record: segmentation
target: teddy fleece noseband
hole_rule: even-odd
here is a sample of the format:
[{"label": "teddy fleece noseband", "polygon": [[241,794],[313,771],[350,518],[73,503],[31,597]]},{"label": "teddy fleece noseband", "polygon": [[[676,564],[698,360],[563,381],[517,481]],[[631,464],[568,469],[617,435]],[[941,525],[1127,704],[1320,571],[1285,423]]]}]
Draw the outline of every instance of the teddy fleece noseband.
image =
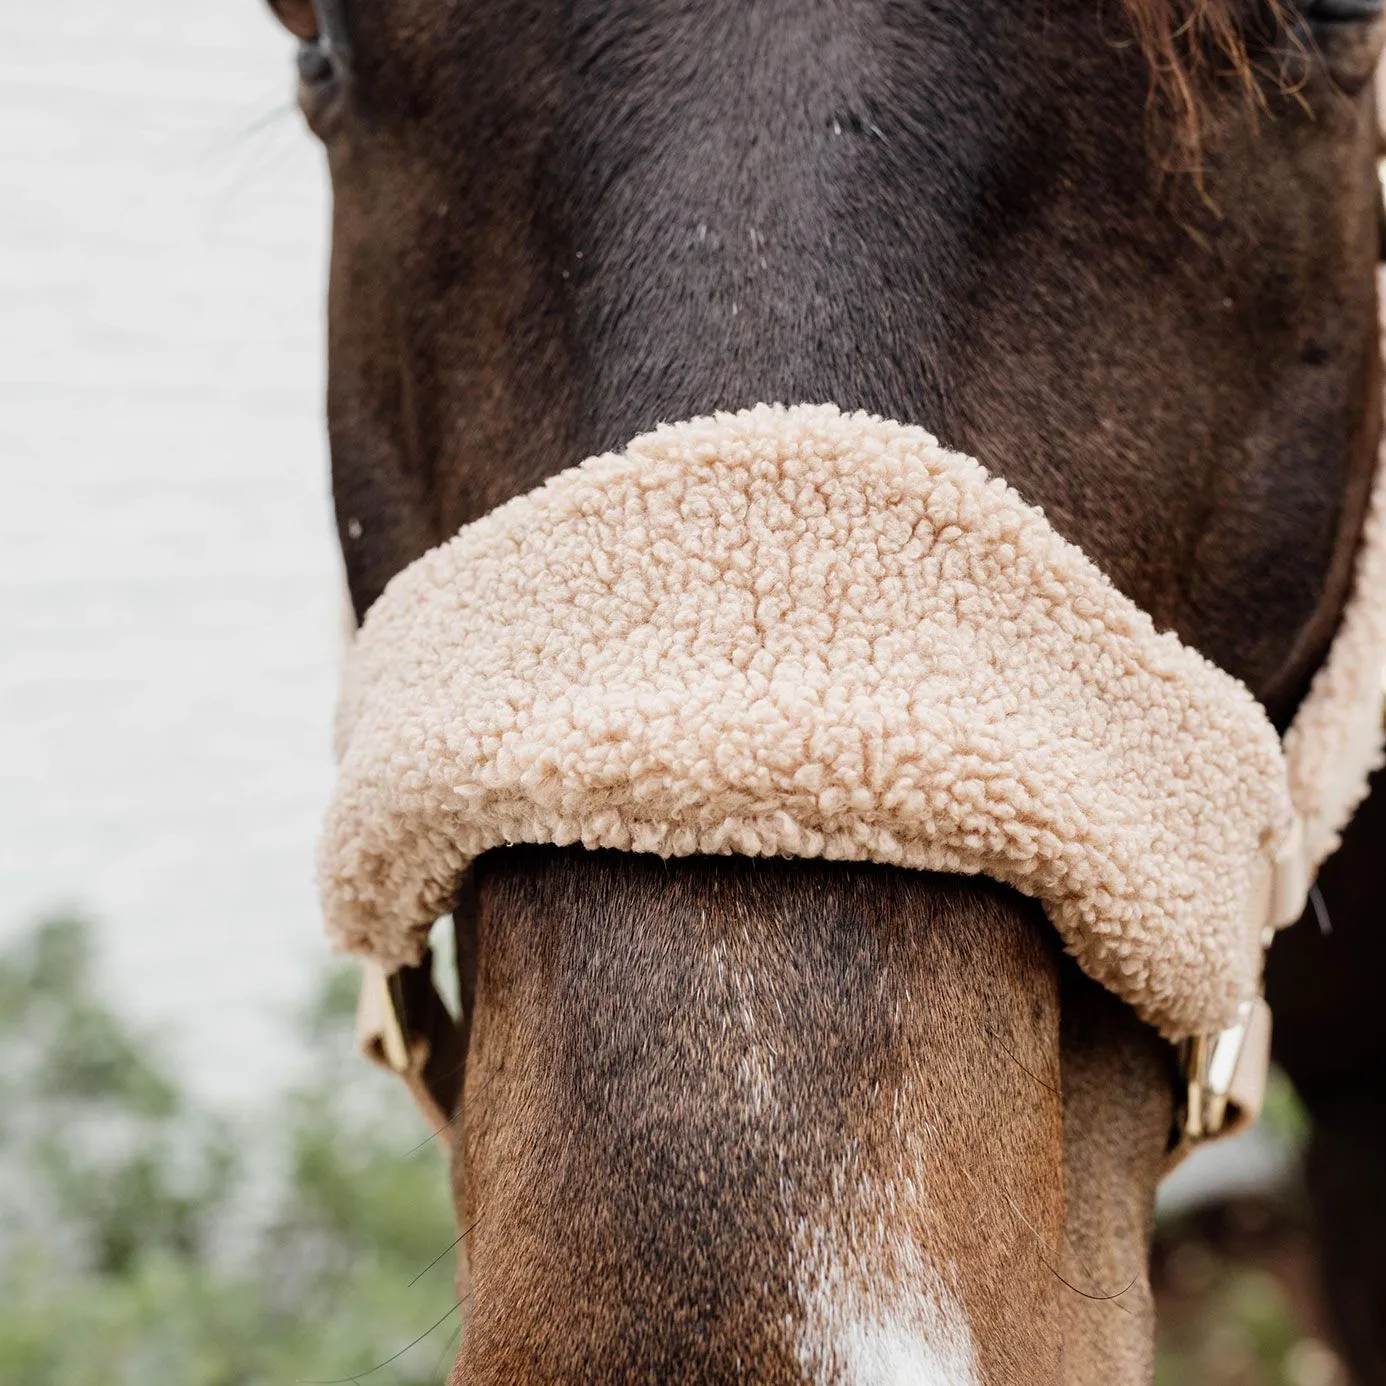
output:
[{"label": "teddy fleece noseband", "polygon": [[708,853],[821,857],[994,877],[1039,900],[1080,965],[1172,1038],[1219,1029],[1258,986],[1265,926],[1297,918],[1312,871],[1332,849],[1379,759],[1381,669],[1386,657],[1386,505],[1378,482],[1340,635],[1283,744],[1247,688],[1154,623],[1005,483],[916,428],[823,406],[766,406],[657,428],[620,453],[594,458],[492,512],[400,573],[371,610],[350,657],[339,717],[341,768],[319,853],[320,883],[330,930],[339,945],[393,967],[419,960],[430,924],[450,907],[466,863],[489,848],[516,843],[572,843],[673,856]]}]

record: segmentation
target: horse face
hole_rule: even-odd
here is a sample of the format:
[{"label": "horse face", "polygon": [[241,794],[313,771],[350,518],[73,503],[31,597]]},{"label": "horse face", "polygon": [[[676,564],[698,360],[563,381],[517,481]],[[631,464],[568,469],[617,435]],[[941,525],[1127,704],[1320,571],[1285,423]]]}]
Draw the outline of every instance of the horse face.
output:
[{"label": "horse face", "polygon": [[[1371,8],[1324,0],[1281,24],[1252,2],[1199,5],[1192,35],[1240,55],[1153,76],[1149,60],[1184,16],[1131,0],[1132,17],[1088,0],[699,0],[270,0],[298,36],[303,110],[326,145],[334,181],[329,413],[339,530],[358,616],[397,570],[474,518],[568,465],[665,420],[764,401],[830,401],[924,425],[1011,482],[1157,619],[1249,684],[1284,722],[1327,646],[1346,590],[1375,442],[1376,127],[1368,80],[1381,35]],[[456,1380],[703,1378],[740,1371],[757,1380],[1141,1381],[1150,1360],[1144,1247],[1172,1098],[1169,1051],[1058,957],[1037,908],[987,884],[811,863],[669,863],[538,849],[495,853],[479,864],[472,1052],[457,1144],[458,1197],[471,1248],[472,1316]]]},{"label": "horse face", "polygon": [[590,452],[618,445],[656,421],[766,400],[829,400],[920,423],[1005,476],[1158,618],[1281,707],[1320,653],[1332,621],[1313,620],[1361,504],[1342,503],[1370,448],[1362,401],[1375,356],[1370,276],[1376,249],[1375,124],[1363,74],[1380,35],[1369,16],[1267,32],[1254,6],[1235,16],[1257,87],[1214,72],[1186,129],[1161,115],[1163,97],[1122,19],[1082,0],[1026,5],[823,0],[800,6],[713,4],[332,0],[310,18],[306,0],[280,0],[296,33],[314,27],[301,64],[303,106],[327,143],[335,187],[330,404],[335,478],[353,594],[362,610],[398,567],[498,502]]}]

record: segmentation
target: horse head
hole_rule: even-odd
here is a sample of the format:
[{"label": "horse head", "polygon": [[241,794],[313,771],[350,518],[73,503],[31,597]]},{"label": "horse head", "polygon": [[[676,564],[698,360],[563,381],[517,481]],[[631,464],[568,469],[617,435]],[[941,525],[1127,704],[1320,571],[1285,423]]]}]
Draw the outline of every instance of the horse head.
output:
[{"label": "horse head", "polygon": [[[1346,595],[1377,443],[1375,19],[1370,5],[1320,0],[1294,12],[1247,0],[889,0],[270,0],[298,39],[301,105],[328,153],[334,194],[328,407],[338,528],[358,618],[399,570],[499,504],[658,423],[769,402],[827,401],[920,425],[1010,483],[1163,627],[1243,681],[1283,728],[1332,639]],[[1151,1373],[1152,1309],[1144,1262],[1176,1094],[1172,1047],[1067,960],[1037,903],[988,880],[845,862],[639,855],[531,845],[493,850],[476,863],[465,918],[466,1078],[449,1125],[469,1318],[453,1381],[678,1380],[1140,1383]]]}]

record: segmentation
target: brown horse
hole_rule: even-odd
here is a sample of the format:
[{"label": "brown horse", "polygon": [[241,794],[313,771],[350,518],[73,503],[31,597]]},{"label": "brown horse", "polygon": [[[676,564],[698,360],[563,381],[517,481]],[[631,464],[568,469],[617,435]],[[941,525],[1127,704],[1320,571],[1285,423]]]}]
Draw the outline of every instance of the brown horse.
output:
[{"label": "brown horse", "polygon": [[[1011,482],[1157,620],[1247,683],[1283,727],[1332,639],[1345,597],[1378,435],[1376,128],[1370,82],[1380,36],[1373,0],[1323,0],[1288,14],[1251,0],[850,0],[270,0],[300,45],[301,104],[329,154],[335,197],[330,309],[329,413],[337,519],[358,617],[400,568],[500,502],[660,421],[769,401],[830,401],[923,425]],[[1175,1100],[1173,1051],[1064,958],[1038,905],[989,882],[860,865],[511,848],[477,863],[474,912],[461,925],[469,968],[467,1077],[451,1125],[468,1320],[453,1382],[749,1380],[765,1382],[1140,1383],[1152,1370],[1149,1227]],[[1340,1068],[1319,1075],[1330,1119],[1319,1166],[1330,1173],[1383,1147],[1379,1022]],[[1345,1295],[1343,1327],[1366,1375],[1384,1381],[1382,1327]],[[1329,903],[1346,949],[1371,902],[1336,893]],[[1346,849],[1379,874],[1366,828]],[[1381,1227],[1382,1193],[1354,1183]]]}]

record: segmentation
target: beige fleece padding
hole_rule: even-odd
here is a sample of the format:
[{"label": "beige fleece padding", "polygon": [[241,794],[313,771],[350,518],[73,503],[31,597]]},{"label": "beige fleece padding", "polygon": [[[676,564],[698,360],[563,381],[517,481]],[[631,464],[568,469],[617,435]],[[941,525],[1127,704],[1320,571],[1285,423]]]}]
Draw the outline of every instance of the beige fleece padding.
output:
[{"label": "beige fleece padding", "polygon": [[1290,784],[1307,818],[1316,861],[1352,811],[1377,753],[1386,579],[1381,496],[1375,498],[1358,589],[1336,646],[1288,740],[1289,766],[1264,712],[1243,686],[1153,623],[1009,487],[919,429],[825,406],[764,407],[662,427],[619,454],[594,458],[495,511],[399,574],[370,612],[351,657],[340,714],[341,768],[320,851],[320,885],[334,941],[392,966],[419,958],[431,921],[448,908],[465,862],[491,847],[518,842],[572,843],[673,855],[728,852],[870,860],[946,872],[987,874],[1039,899],[1080,964],[1171,1037],[1218,1028],[1258,982],[1266,864],[1292,823]]},{"label": "beige fleece padding", "polygon": [[1304,824],[1304,851],[1308,866],[1314,871],[1337,848],[1343,832],[1368,790],[1368,776],[1383,764],[1383,678],[1386,674],[1386,443],[1385,439],[1357,557],[1353,590],[1332,647],[1283,741],[1292,796]]}]

